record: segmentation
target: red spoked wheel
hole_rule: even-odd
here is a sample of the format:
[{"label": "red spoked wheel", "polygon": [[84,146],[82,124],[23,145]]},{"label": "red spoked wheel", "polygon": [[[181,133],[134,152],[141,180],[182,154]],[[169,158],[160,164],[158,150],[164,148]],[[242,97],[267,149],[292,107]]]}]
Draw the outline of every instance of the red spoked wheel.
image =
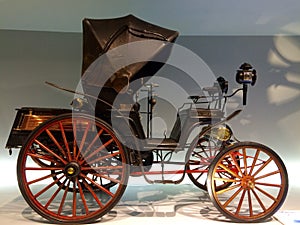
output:
[{"label": "red spoked wheel", "polygon": [[[288,178],[287,171],[284,164],[278,155],[271,149],[259,143],[247,142],[240,142],[235,144],[219,154],[212,163],[208,175],[207,185],[209,194],[212,201],[223,215],[234,221],[241,222],[257,222],[262,221],[272,216],[282,205],[286,197],[288,189]],[[216,190],[217,184],[225,182],[231,183],[231,186],[221,190]],[[229,174],[233,178],[228,178],[220,177],[220,172]]]},{"label": "red spoked wheel", "polygon": [[[209,167],[211,163],[219,152],[223,149],[222,143],[217,140],[204,137],[202,138],[197,137],[192,141],[186,156],[186,167],[187,173],[191,181],[198,187],[203,190],[207,191],[207,176]],[[219,183],[215,190],[220,190],[229,186],[230,183],[225,182],[223,183]],[[220,172],[218,175],[223,176],[228,178],[233,177],[229,174]]]},{"label": "red spoked wheel", "polygon": [[19,187],[24,198],[30,206],[34,210],[43,217],[53,222],[68,223],[86,223],[94,221],[108,212],[119,200],[125,190],[129,175],[128,168],[128,158],[123,146],[118,136],[112,130],[108,124],[103,121],[84,114],[66,114],[54,118],[46,122],[33,131],[21,149],[18,159],[17,171]]}]

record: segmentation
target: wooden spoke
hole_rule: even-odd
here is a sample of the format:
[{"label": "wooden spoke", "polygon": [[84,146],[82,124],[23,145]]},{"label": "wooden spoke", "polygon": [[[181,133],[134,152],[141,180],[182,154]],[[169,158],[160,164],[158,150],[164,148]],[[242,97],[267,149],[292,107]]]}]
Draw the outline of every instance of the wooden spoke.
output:
[{"label": "wooden spoke", "polygon": [[46,204],[45,207],[47,209],[56,197],[60,192],[65,185],[68,180],[69,179],[66,179],[62,182],[64,183],[61,183],[55,192]]},{"label": "wooden spoke", "polygon": [[234,200],[239,193],[243,190],[241,186],[227,201],[222,205],[226,208],[233,200]]},{"label": "wooden spoke", "polygon": [[104,155],[106,156],[101,156],[90,161],[87,162],[90,164],[92,164],[97,162],[101,162],[103,160],[115,157],[118,155],[120,155],[120,152],[115,152],[115,153]]},{"label": "wooden spoke", "polygon": [[91,143],[89,145],[82,154],[82,158],[86,158],[87,154],[90,152],[92,145],[93,147],[95,143],[98,139],[100,142],[99,138],[102,134],[104,132],[103,128],[102,130],[101,128],[95,136]]},{"label": "wooden spoke", "polygon": [[35,153],[27,153],[27,155],[33,157],[31,158],[40,159],[50,162],[55,163],[58,161],[54,159],[56,158],[54,158],[49,156],[42,155]]},{"label": "wooden spoke", "polygon": [[76,151],[77,149],[77,128],[76,121],[77,120],[73,119],[73,137],[74,135],[73,144],[73,154],[72,159],[75,160],[77,155]]},{"label": "wooden spoke", "polygon": [[63,125],[61,121],[57,122],[59,123],[60,130],[63,138],[64,143],[67,153],[67,157],[70,162],[71,160],[71,154],[68,141],[66,137],[65,131],[64,130]]},{"label": "wooden spoke", "polygon": [[225,165],[222,163],[221,162],[218,166],[225,170],[227,172],[234,176],[234,177],[242,179],[241,178],[241,176],[240,176],[230,169]]},{"label": "wooden spoke", "polygon": [[253,178],[254,177],[262,171],[273,159],[270,157],[267,161],[263,163],[263,165],[253,174]]},{"label": "wooden spoke", "polygon": [[97,154],[101,151],[108,147],[108,146],[115,140],[111,139],[105,143],[99,147],[99,148],[94,151],[83,160],[82,161],[83,164],[84,160],[86,161],[92,157]]},{"label": "wooden spoke", "polygon": [[262,189],[256,186],[256,189],[262,193],[266,196],[270,198],[271,199],[276,202],[277,200],[277,198],[270,194],[266,191],[265,191]]},{"label": "wooden spoke", "polygon": [[81,198],[85,209],[85,213],[88,214],[89,214],[89,211],[85,197],[80,183],[78,180],[78,178],[76,178],[76,183],[78,187]]},{"label": "wooden spoke", "polygon": [[251,191],[249,190],[247,190],[248,198],[249,212],[251,218],[253,215],[253,209],[252,202]]},{"label": "wooden spoke", "polygon": [[251,176],[254,169],[260,153],[260,150],[258,149],[255,154],[252,164],[250,170],[248,174]]},{"label": "wooden spoke", "polygon": [[281,184],[275,184],[265,183],[259,182],[255,182],[256,185],[260,185],[272,187],[282,188],[284,186]]},{"label": "wooden spoke", "polygon": [[49,153],[51,154],[61,161],[62,163],[67,164],[67,162],[61,157],[51,150],[36,139],[33,141],[36,143]]},{"label": "wooden spoke", "polygon": [[106,176],[102,174],[94,173],[89,173],[92,175],[98,177],[103,178],[107,180],[111,181],[115,183],[121,183],[121,181],[117,179],[111,178],[113,177]]},{"label": "wooden spoke", "polygon": [[255,180],[263,179],[264,178],[275,175],[276,174],[281,173],[279,172],[281,171],[277,170],[273,172],[271,172],[266,174],[255,178]]},{"label": "wooden spoke", "polygon": [[76,196],[77,198],[76,186],[76,182],[73,182],[73,196],[72,209],[72,213],[73,217],[76,217],[77,200]]},{"label": "wooden spoke", "polygon": [[76,155],[76,160],[78,160],[79,156],[81,153],[86,140],[87,135],[91,125],[91,123],[88,123],[88,124],[85,129],[83,137],[82,137],[78,152],[77,157]]},{"label": "wooden spoke", "polygon": [[114,170],[123,169],[123,166],[96,166],[94,167],[83,167],[82,168],[81,167],[82,171],[88,170],[92,170],[91,169],[95,171],[105,171],[105,170],[109,171]]},{"label": "wooden spoke", "polygon": [[99,189],[112,197],[114,196],[114,194],[106,189],[106,188],[103,187],[94,181],[90,178],[82,174],[82,178],[83,177],[87,180],[89,181]]},{"label": "wooden spoke", "polygon": [[[244,173],[243,173],[239,164],[237,161],[237,158],[236,160],[235,156],[236,155],[234,151],[231,155],[230,153],[229,155],[231,159],[234,164],[235,168],[238,170],[241,175],[241,176],[239,176],[239,175],[235,173],[237,176],[238,177],[241,177]],[[224,170],[223,166],[225,165],[221,166]]]},{"label": "wooden spoke", "polygon": [[241,209],[244,199],[246,192],[246,190],[244,189],[240,198],[237,209],[236,210],[235,214],[238,215]]},{"label": "wooden spoke", "polygon": [[71,181],[69,180],[67,185],[66,186],[66,187],[63,194],[62,200],[61,200],[59,208],[57,214],[60,215],[61,215],[63,208],[67,195],[67,194],[69,190],[69,186]]},{"label": "wooden spoke", "polygon": [[[201,176],[202,177],[204,173],[205,172],[200,172],[200,173],[195,179],[195,180],[199,180]],[[199,169],[198,167],[197,170]]]},{"label": "wooden spoke", "polygon": [[98,197],[95,192],[85,180],[83,182],[84,185],[89,191],[92,195],[95,200],[100,207],[103,208],[104,206],[103,204]]},{"label": "wooden spoke", "polygon": [[214,180],[218,180],[221,181],[234,183],[238,181],[234,179],[225,178],[221,177],[215,177]]},{"label": "wooden spoke", "polygon": [[66,155],[65,151],[58,142],[55,137],[54,137],[49,129],[46,129],[46,132],[50,138],[55,144],[63,155],[66,157]]},{"label": "wooden spoke", "polygon": [[240,188],[242,186],[239,184],[235,184],[237,185],[230,186],[224,189],[220,190],[215,193],[220,194],[222,194],[226,192],[228,192],[237,188]]},{"label": "wooden spoke", "polygon": [[39,197],[41,195],[47,191],[61,180],[64,176],[60,177],[59,179],[55,180],[40,191],[36,194],[34,196],[35,199]]},{"label": "wooden spoke", "polygon": [[244,175],[248,176],[246,175],[248,175],[247,170],[247,156],[245,147],[242,148],[243,153],[243,157],[244,167]]},{"label": "wooden spoke", "polygon": [[33,181],[28,182],[28,185],[32,185],[33,184],[49,178],[52,178],[62,173],[62,171],[58,172],[55,172],[57,173],[47,175],[39,178],[37,179],[31,180]]},{"label": "wooden spoke", "polygon": [[263,203],[255,191],[256,190],[252,190],[253,195],[254,193],[255,199],[256,199],[263,210],[264,211],[266,211],[267,210]]},{"label": "wooden spoke", "polygon": [[39,167],[27,167],[23,169],[26,170],[30,170],[35,171],[33,170],[38,171],[42,171],[51,170],[49,171],[54,170],[52,171],[60,170],[64,170],[64,167],[41,167],[43,168]]}]

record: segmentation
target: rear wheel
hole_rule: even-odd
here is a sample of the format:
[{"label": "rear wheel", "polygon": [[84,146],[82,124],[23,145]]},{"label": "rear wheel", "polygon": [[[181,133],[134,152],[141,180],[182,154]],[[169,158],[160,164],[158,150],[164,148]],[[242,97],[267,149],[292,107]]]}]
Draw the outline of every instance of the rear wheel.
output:
[{"label": "rear wheel", "polygon": [[[187,151],[186,166],[187,172],[190,179],[195,185],[203,190],[207,191],[207,176],[209,167],[211,163],[218,153],[224,148],[222,144],[218,140],[210,138],[203,137],[203,138],[196,137],[192,142],[190,146],[188,153]],[[220,190],[230,185],[230,184],[225,182],[223,183],[219,183],[215,190]],[[229,174],[223,174],[224,178]],[[222,173],[219,174],[222,176]]]},{"label": "rear wheel", "polygon": [[[221,213],[232,220],[239,222],[258,222],[270,217],[278,210],[283,203],[286,197],[288,188],[288,175],[284,164],[278,155],[271,149],[261,144],[250,142],[242,142],[233,145],[223,152],[218,155],[212,163],[208,175],[208,191],[214,205],[218,208]],[[217,184],[225,182],[232,184],[232,185],[222,190],[216,190]],[[232,178],[226,178],[219,176],[220,172],[225,173],[232,176]]]},{"label": "rear wheel", "polygon": [[24,198],[31,207],[39,214],[50,221],[64,223],[86,223],[94,221],[108,212],[119,200],[125,190],[128,179],[128,158],[123,146],[117,136],[106,122],[84,114],[66,114],[54,118],[46,122],[33,131],[21,149],[18,159],[17,171],[19,187]]}]

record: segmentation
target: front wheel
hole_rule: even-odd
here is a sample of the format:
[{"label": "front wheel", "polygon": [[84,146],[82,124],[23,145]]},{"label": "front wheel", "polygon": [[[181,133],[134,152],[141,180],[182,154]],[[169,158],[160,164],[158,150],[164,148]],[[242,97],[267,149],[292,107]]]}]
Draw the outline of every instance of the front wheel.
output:
[{"label": "front wheel", "polygon": [[103,121],[84,114],[66,114],[54,118],[46,122],[34,130],[28,138],[21,150],[18,159],[17,171],[19,187],[24,198],[31,207],[34,210],[43,217],[53,222],[66,223],[86,223],[94,221],[108,212],[118,201],[125,190],[129,174],[128,169],[128,160],[127,155],[123,146],[117,135],[113,132],[109,125]]},{"label": "front wheel", "polygon": [[[284,164],[278,155],[271,149],[261,144],[252,142],[240,142],[235,144],[219,154],[212,163],[208,175],[207,186],[210,197],[213,203],[224,216],[234,221],[241,222],[256,222],[261,221],[270,217],[281,207],[286,197],[288,189],[288,178],[287,171]],[[231,183],[231,185],[222,190],[216,190],[217,183]],[[220,172],[229,174],[232,178],[220,177]]]}]

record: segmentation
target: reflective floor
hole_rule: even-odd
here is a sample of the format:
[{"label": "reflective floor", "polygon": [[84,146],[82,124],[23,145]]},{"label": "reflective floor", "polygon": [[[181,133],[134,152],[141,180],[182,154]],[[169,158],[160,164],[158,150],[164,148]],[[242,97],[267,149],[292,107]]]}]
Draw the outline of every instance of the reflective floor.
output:
[{"label": "reflective floor", "polygon": [[[128,186],[123,196],[117,205],[104,217],[92,224],[106,224],[110,225],[117,224],[128,224],[132,225],[137,224],[152,224],[162,224],[166,225],[171,224],[231,224],[231,221],[223,217],[221,213],[214,207],[207,192],[201,190],[192,184],[187,177],[182,184],[175,185],[171,184],[165,185],[160,184],[148,185],[142,177],[130,177]],[[15,152],[12,156],[8,156],[3,150],[0,155],[0,224],[24,225],[28,224],[32,225],[49,224],[49,222],[45,220],[34,212],[27,204],[20,193],[17,182],[16,171],[17,154]],[[281,225],[300,224],[300,188],[297,171],[297,166],[291,163],[287,163],[289,178],[290,188],[285,202],[278,212],[272,218],[259,224]]]},{"label": "reflective floor", "polygon": [[[193,185],[188,184],[172,185],[129,185],[120,202],[104,218],[92,224],[157,224],[186,224],[190,223],[199,224],[227,224],[232,223],[228,219],[224,218],[212,204],[208,195],[205,191],[200,190]],[[17,186],[7,186],[1,185],[0,194],[0,218],[1,224],[12,224],[16,225],[21,224],[50,224],[45,220],[35,213],[26,203],[20,193]],[[279,211],[271,218],[262,224],[295,224],[300,223],[300,214],[299,197],[300,191],[295,189],[291,189],[285,203]]]}]

